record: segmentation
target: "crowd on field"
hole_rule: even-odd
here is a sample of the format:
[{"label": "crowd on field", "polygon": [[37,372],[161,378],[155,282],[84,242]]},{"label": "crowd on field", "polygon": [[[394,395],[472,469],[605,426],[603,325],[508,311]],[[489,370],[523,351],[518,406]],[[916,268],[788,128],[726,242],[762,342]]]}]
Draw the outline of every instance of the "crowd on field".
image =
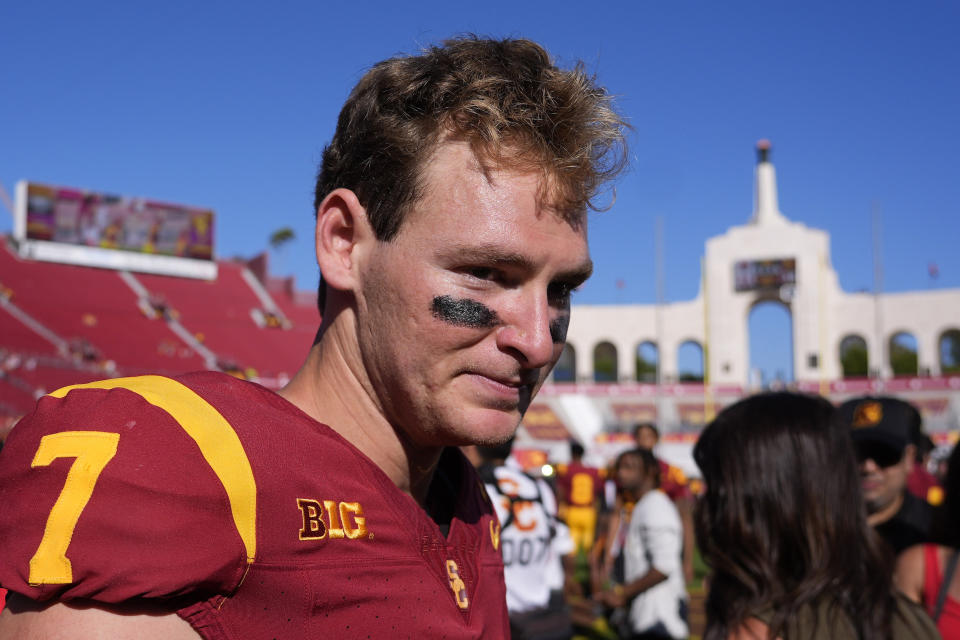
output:
[{"label": "crowd on field", "polygon": [[[894,397],[860,397],[836,407],[820,397],[780,392],[755,395],[726,408],[703,430],[693,452],[702,477],[692,484],[681,470],[656,457],[660,433],[653,423],[633,426],[634,443],[606,465],[587,465],[582,444],[570,441],[570,462],[556,465],[553,477],[528,476],[510,454],[510,446],[477,448],[475,461],[500,518],[499,542],[504,561],[513,638],[706,638],[960,638],[960,578],[955,571],[960,545],[960,468],[957,452],[938,464],[930,461],[933,446],[915,406]],[[690,620],[691,592],[706,610]]]}]

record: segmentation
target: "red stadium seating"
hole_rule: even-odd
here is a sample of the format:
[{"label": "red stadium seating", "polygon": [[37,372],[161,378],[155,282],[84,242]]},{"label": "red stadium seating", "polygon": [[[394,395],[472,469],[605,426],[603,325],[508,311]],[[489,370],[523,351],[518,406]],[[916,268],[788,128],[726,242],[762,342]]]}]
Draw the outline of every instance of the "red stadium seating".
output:
[{"label": "red stadium seating", "polygon": [[15,385],[9,380],[4,378],[0,378],[0,416],[14,416],[21,415],[31,410],[35,403],[35,398],[31,393]]},{"label": "red stadium seating", "polygon": [[181,324],[207,348],[217,354],[224,368],[236,367],[242,373],[252,368],[258,377],[279,378],[293,375],[302,363],[310,344],[316,325],[306,334],[302,331],[258,326],[253,316],[253,311],[263,311],[263,304],[243,277],[244,264],[224,262],[219,264],[218,280],[212,282],[182,278],[144,274],[136,276],[151,293],[160,295],[176,313]]},{"label": "red stadium seating", "polygon": [[0,306],[0,336],[3,336],[2,345],[17,345],[18,351],[25,354],[34,355],[46,355],[53,356],[57,354],[57,350],[54,344],[49,341],[9,313],[6,309]]},{"label": "red stadium seating", "polygon": [[[132,276],[150,295],[150,305],[144,302],[118,271],[21,259],[6,238],[0,238],[0,292],[22,315],[0,305],[0,423],[31,409],[36,396],[67,385],[111,377],[149,373],[174,374],[205,368],[208,362],[204,355],[176,334],[170,325],[178,323],[212,353],[219,368],[247,375],[272,388],[280,387],[301,366],[320,323],[313,292],[296,292],[292,279],[269,278],[264,255],[253,272],[264,285],[262,289],[245,277],[246,264],[220,261],[216,281],[138,274]],[[49,339],[32,327],[35,322],[45,329]]]},{"label": "red stadium seating", "polygon": [[[145,274],[128,275],[112,270],[26,260],[17,255],[8,241],[0,236],[0,296],[10,304],[0,306],[0,436],[13,419],[32,408],[36,397],[64,386],[105,378],[149,373],[176,374],[212,366],[250,378],[276,389],[298,370],[308,352],[320,322],[315,291],[297,291],[292,278],[270,277],[266,253],[248,262],[220,261],[215,281]],[[547,443],[567,440],[578,424],[562,401],[565,396],[578,395],[607,420],[626,428],[641,420],[672,420],[678,428],[696,430],[718,410],[751,392],[738,386],[713,386],[708,390],[701,384],[654,385],[634,382],[617,384],[563,383],[546,385],[523,422],[531,438]],[[917,403],[930,431],[938,431],[955,424],[960,408],[960,376],[885,380],[883,390]],[[838,402],[853,395],[875,392],[876,380],[831,382],[829,396]],[[797,389],[812,393],[820,392],[818,382],[799,382]],[[199,343],[180,337],[179,327]],[[134,289],[147,291],[148,305]]]},{"label": "red stadium seating", "polygon": [[[3,242],[0,248],[0,271],[3,275],[3,284],[11,293],[11,302],[57,335],[88,361],[113,360],[119,368],[134,371],[174,372],[202,368],[204,362],[177,337],[161,319],[148,319],[139,308],[137,296],[113,270],[22,260]],[[2,342],[9,342],[5,334]],[[23,350],[29,350],[27,345],[22,345]]]},{"label": "red stadium seating", "polygon": [[295,282],[292,277],[280,278],[270,276],[268,272],[267,253],[262,253],[246,264],[253,274],[263,285],[291,325],[289,330],[298,333],[297,344],[311,344],[315,336],[320,323],[320,316],[317,305],[316,289],[305,291],[296,289]]},{"label": "red stadium seating", "polygon": [[62,361],[54,364],[41,364],[28,362],[9,373],[28,384],[39,394],[49,393],[65,386],[80,384],[112,377],[111,372],[92,368],[77,368],[67,361]]}]

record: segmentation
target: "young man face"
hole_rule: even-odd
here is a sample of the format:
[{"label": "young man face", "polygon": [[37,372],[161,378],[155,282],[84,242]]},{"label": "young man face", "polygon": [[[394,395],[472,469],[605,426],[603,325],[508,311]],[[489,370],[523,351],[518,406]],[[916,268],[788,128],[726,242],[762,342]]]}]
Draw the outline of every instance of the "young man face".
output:
[{"label": "young man face", "polygon": [[658,441],[658,435],[650,426],[642,425],[635,431],[635,440],[637,447],[642,449],[653,450]]},{"label": "young man face", "polygon": [[419,446],[501,442],[512,435],[522,415],[562,351],[569,317],[569,293],[587,278],[591,269],[584,221],[574,228],[543,205],[540,174],[494,170],[483,173],[467,143],[444,142],[424,169],[422,197],[410,208],[397,236],[389,242],[378,242],[363,262],[361,287],[357,293],[357,328],[361,355],[374,398],[386,418]]},{"label": "young man face", "polygon": [[905,491],[907,478],[912,468],[914,452],[914,445],[909,445],[903,450],[899,452],[888,447],[863,443],[857,446],[862,493],[869,514],[882,513],[888,517],[894,514]]},{"label": "young man face", "polygon": [[643,483],[646,473],[644,462],[642,458],[635,454],[628,454],[619,459],[618,463],[615,470],[617,484],[622,489],[629,491],[635,491],[639,489]]}]

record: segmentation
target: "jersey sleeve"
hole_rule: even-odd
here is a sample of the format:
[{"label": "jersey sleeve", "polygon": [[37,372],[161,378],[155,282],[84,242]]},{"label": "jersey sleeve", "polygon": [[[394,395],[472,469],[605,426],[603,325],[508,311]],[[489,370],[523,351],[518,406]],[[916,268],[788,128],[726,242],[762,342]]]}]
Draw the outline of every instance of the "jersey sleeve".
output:
[{"label": "jersey sleeve", "polygon": [[682,499],[688,499],[692,497],[692,493],[687,479],[682,470],[677,467],[668,464],[661,461],[661,490],[669,496],[671,500],[676,501]]},{"label": "jersey sleeve", "polygon": [[[201,426],[184,427],[200,396],[179,395],[179,387],[171,379],[152,376],[84,385],[40,398],[35,412],[22,419],[10,433],[0,457],[0,585],[36,600],[86,599],[108,604],[138,598],[205,597],[234,590],[245,572],[250,555],[236,524],[236,505],[211,459],[224,458]],[[144,378],[165,381],[148,394]]]}]

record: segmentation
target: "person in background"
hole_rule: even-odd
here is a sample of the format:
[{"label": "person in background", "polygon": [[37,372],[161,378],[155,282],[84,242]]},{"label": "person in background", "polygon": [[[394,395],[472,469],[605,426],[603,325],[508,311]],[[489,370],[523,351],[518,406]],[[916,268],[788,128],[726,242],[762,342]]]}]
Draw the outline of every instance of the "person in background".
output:
[{"label": "person in background", "polygon": [[804,640],[822,638],[841,640],[931,640],[939,637],[931,621],[919,607],[892,589],[892,565],[882,540],[867,523],[852,443],[835,408],[823,398],[780,392],[753,396],[724,409],[703,431],[694,449],[694,457],[703,474],[706,489],[695,510],[696,538],[710,570],[706,603],[707,625],[703,640]]},{"label": "person in background", "polygon": [[639,476],[635,474],[620,474],[618,470],[625,459],[628,450],[621,453],[608,468],[608,476],[605,486],[606,504],[611,505],[601,517],[598,529],[598,540],[591,557],[591,593],[600,606],[604,609],[603,614],[613,628],[622,628],[627,611],[623,606],[608,606],[600,594],[622,584],[625,579],[624,559],[623,552],[630,516],[637,500],[636,495]]},{"label": "person in background", "polygon": [[[695,543],[692,517],[694,501],[693,495],[686,477],[682,470],[668,463],[660,458],[656,458],[660,469],[661,484],[660,488],[674,503],[680,515],[684,527],[683,566],[685,580],[689,583],[694,580],[694,568],[693,561],[695,550]],[[661,437],[658,428],[652,423],[646,422],[637,424],[634,428],[634,439],[638,448],[654,451]]]},{"label": "person in background", "polygon": [[868,522],[889,544],[895,555],[909,547],[929,541],[932,520],[932,508],[928,503],[907,491],[907,479],[914,465],[916,447],[914,443],[921,432],[921,415],[911,404],[897,398],[865,396],[851,399],[841,404],[838,410],[853,440],[857,458],[862,490],[868,514]]},{"label": "person in background", "polygon": [[595,542],[599,507],[603,497],[604,473],[599,469],[583,464],[584,447],[578,442],[572,440],[570,444],[571,459],[570,464],[558,465],[556,481],[560,506],[560,517],[567,523],[578,552],[589,553]]},{"label": "person in background", "polygon": [[573,634],[572,622],[564,591],[565,587],[575,589],[572,579],[574,544],[566,525],[557,518],[558,505],[552,490],[544,480],[527,475],[510,456],[513,439],[502,445],[483,445],[475,447],[481,461],[478,471],[498,516],[500,525],[492,537],[498,541],[503,560],[507,606],[509,613],[512,640],[568,640]]},{"label": "person in background", "polygon": [[955,446],[949,458],[944,488],[944,501],[935,514],[934,535],[938,544],[929,543],[908,548],[898,557],[895,572],[895,585],[910,599],[922,605],[935,622],[944,640],[960,640],[960,572],[956,571],[960,557],[960,447]]},{"label": "person in background", "polygon": [[663,640],[684,638],[688,635],[687,616],[687,599],[681,561],[683,533],[680,517],[674,504],[659,488],[660,467],[652,453],[646,449],[633,449],[623,453],[617,458],[616,475],[618,483],[623,489],[632,493],[636,500],[629,517],[621,551],[624,575],[622,584],[614,584],[598,595],[598,599],[611,608],[626,608],[627,614],[621,625],[621,637],[637,640]]}]

